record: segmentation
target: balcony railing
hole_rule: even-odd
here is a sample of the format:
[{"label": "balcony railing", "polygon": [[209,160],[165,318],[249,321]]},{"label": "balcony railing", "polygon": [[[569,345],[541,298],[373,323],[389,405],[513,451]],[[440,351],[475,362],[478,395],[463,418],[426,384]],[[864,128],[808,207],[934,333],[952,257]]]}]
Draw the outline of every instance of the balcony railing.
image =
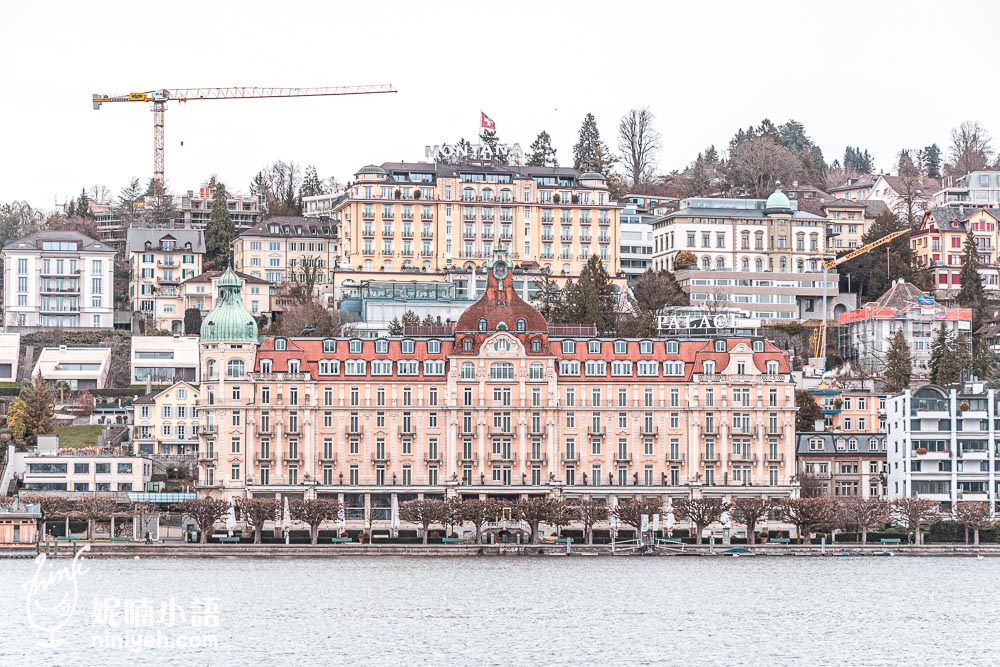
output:
[{"label": "balcony railing", "polygon": [[309,381],[309,373],[267,372],[251,372],[246,374],[248,380],[259,382],[304,382]]},{"label": "balcony railing", "polygon": [[580,461],[580,457],[579,452],[574,452],[570,453],[562,452],[561,455],[561,461],[564,463],[577,463]]}]

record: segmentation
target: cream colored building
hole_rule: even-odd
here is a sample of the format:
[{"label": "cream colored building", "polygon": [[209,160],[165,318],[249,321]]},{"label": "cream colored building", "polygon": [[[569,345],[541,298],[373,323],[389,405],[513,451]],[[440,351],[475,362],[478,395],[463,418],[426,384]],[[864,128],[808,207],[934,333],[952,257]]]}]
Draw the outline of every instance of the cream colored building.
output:
[{"label": "cream colored building", "polygon": [[578,275],[590,256],[597,255],[613,277],[619,274],[619,207],[612,202],[605,178],[597,173],[582,173],[568,168],[474,165],[451,165],[417,162],[365,166],[357,172],[342,201],[332,211],[341,231],[341,263],[364,272],[408,270],[427,272],[486,265],[496,247],[505,246],[514,266],[528,264],[550,269],[554,275]]},{"label": "cream colored building", "polygon": [[[266,281],[271,287],[270,296],[278,297],[289,287],[296,284],[312,283],[315,296],[331,293],[334,273],[338,260],[337,230],[333,221],[328,219],[297,217],[272,217],[242,232],[233,242],[233,261],[236,271],[253,279]],[[261,299],[243,294],[243,304],[252,311],[254,302],[262,303]],[[268,305],[280,310],[278,299]],[[244,279],[244,287],[254,284]]]},{"label": "cream colored building", "polygon": [[197,453],[200,421],[198,413],[200,390],[199,385],[186,382],[178,382],[163,390],[150,393],[134,401],[134,415],[133,438],[139,454],[172,455],[192,455]]},{"label": "cream colored building", "polygon": [[158,327],[177,332],[182,331],[183,319],[183,308],[178,308],[179,286],[183,281],[202,274],[205,249],[204,231],[198,229],[184,228],[157,228],[133,227],[128,230],[127,250],[130,267],[129,299],[133,310],[158,323],[169,322],[169,327]]},{"label": "cream colored building", "polygon": [[[184,321],[185,311],[189,309],[198,309],[203,317],[211,310],[218,295],[217,283],[223,271],[208,271],[187,279],[175,286],[165,286],[154,296],[156,317],[152,320],[156,328],[176,334],[184,333]],[[249,312],[255,316],[270,315],[272,308],[271,288],[267,281],[239,272],[239,276],[243,283],[243,301]]]}]

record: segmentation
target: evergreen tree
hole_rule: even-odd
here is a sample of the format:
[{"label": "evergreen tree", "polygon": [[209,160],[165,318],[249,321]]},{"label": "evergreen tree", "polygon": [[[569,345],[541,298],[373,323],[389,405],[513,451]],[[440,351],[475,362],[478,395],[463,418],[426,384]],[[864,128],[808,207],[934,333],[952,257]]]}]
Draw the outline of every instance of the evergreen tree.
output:
[{"label": "evergreen tree", "polygon": [[906,341],[903,329],[899,327],[896,331],[886,357],[886,365],[884,375],[884,391],[893,394],[901,392],[909,387],[912,376],[912,358],[910,348]]},{"label": "evergreen tree", "polygon": [[401,322],[405,332],[405,326],[416,326],[420,325],[420,318],[413,310],[408,310],[404,312]]},{"label": "evergreen tree", "polygon": [[142,201],[143,193],[139,177],[136,177],[130,180],[129,184],[122,189],[118,199],[118,204],[115,208],[116,216],[127,226],[131,226],[136,219],[138,210],[138,204]]},{"label": "evergreen tree", "polygon": [[94,215],[89,206],[89,200],[86,192],[86,188],[82,188],[79,196],[77,200],[75,215],[82,218],[93,219]]},{"label": "evergreen tree", "polygon": [[558,161],[556,157],[556,150],[552,147],[550,135],[546,131],[542,131],[538,135],[534,142],[530,145],[530,152],[527,162],[527,166],[539,166],[558,167]]},{"label": "evergreen tree", "polygon": [[704,159],[706,164],[711,165],[718,165],[720,161],[718,152],[714,145],[710,145],[704,152]]},{"label": "evergreen tree", "polygon": [[601,140],[599,131],[596,124],[596,120],[592,113],[588,113],[585,117],[579,132],[578,142],[573,146],[574,169],[585,172],[596,172],[610,178],[616,161],[607,145]]},{"label": "evergreen tree", "polygon": [[960,274],[961,287],[955,301],[959,305],[971,309],[972,313],[972,332],[976,332],[982,325],[987,316],[987,307],[985,291],[980,273],[980,267],[975,240],[971,228],[965,240],[963,262]]},{"label": "evergreen tree", "polygon": [[22,384],[19,397],[23,404],[23,442],[30,445],[37,444],[37,436],[43,434],[50,434],[54,432],[55,420],[53,410],[54,398],[48,383],[39,375],[35,375],[32,381],[26,381]]},{"label": "evergreen tree", "polygon": [[325,188],[320,178],[314,165],[308,165],[305,170],[302,182],[299,191],[299,197],[300,203],[303,197],[316,196],[325,194]]},{"label": "evergreen tree", "polygon": [[922,166],[925,171],[927,176],[933,178],[941,178],[941,169],[942,161],[940,148],[935,143],[924,148],[921,155],[922,159]]},{"label": "evergreen tree", "polygon": [[1000,367],[1000,359],[987,341],[981,339],[975,343],[972,361],[972,371],[977,378],[986,381],[994,382]]},{"label": "evergreen tree", "polygon": [[146,217],[150,223],[156,226],[167,226],[172,225],[174,220],[178,214],[172,196],[168,194],[157,195],[151,197],[151,206],[146,213]]},{"label": "evergreen tree", "polygon": [[[847,274],[851,276],[851,290],[861,295],[863,302],[876,299],[888,290],[896,279],[901,278],[925,291],[933,290],[933,276],[929,269],[918,264],[910,244],[909,237],[904,235],[880,247],[844,263],[839,269],[843,290],[847,289]],[[891,233],[905,228],[907,224],[890,211],[878,216],[861,239],[862,245],[867,245]]]},{"label": "evergreen tree", "polygon": [[403,325],[396,316],[389,323],[387,332],[389,336],[402,336],[404,332]]},{"label": "evergreen tree", "polygon": [[846,171],[861,174],[871,174],[874,170],[874,161],[869,152],[858,147],[848,146],[845,151],[843,167]]},{"label": "evergreen tree", "polygon": [[428,313],[421,322],[421,326],[434,326],[435,322],[434,317]]},{"label": "evergreen tree", "polygon": [[492,163],[500,165],[507,165],[509,156],[506,151],[501,146],[496,130],[483,129],[479,137],[482,144],[488,146],[492,155]]},{"label": "evergreen tree", "polygon": [[183,323],[185,335],[199,335],[202,322],[202,318],[201,311],[196,308],[189,308],[185,310]]},{"label": "evergreen tree", "polygon": [[932,344],[930,366],[932,383],[942,385],[952,384],[960,381],[964,370],[972,370],[972,351],[968,336],[964,333],[954,336],[949,333],[942,323]]},{"label": "evergreen tree", "polygon": [[206,262],[212,269],[223,270],[229,265],[231,257],[231,244],[236,236],[236,228],[227,206],[227,193],[224,185],[213,178],[214,186],[210,218],[205,230]]},{"label": "evergreen tree", "polygon": [[794,395],[796,405],[798,409],[796,416],[796,432],[811,432],[816,430],[816,421],[822,419],[822,414],[813,394],[804,390],[795,390]]},{"label": "evergreen tree", "polygon": [[581,324],[595,324],[600,335],[614,333],[616,309],[616,300],[614,288],[609,275],[597,255],[592,255],[581,272],[580,278],[574,288],[573,292],[567,295],[567,300],[574,300],[577,320]]}]

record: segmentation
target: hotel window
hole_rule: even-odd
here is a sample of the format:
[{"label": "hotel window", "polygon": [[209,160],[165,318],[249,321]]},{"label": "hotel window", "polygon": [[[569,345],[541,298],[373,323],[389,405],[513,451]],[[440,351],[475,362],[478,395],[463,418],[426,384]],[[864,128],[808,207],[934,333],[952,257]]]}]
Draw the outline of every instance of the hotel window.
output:
[{"label": "hotel window", "polygon": [[336,340],[327,339],[323,341],[323,353],[334,353],[336,350]]},{"label": "hotel window", "polygon": [[606,361],[587,361],[585,364],[585,375],[593,377],[601,377],[606,375]]},{"label": "hotel window", "polygon": [[427,352],[430,354],[439,354],[441,351],[441,340],[428,340],[427,343]]},{"label": "hotel window", "polygon": [[563,354],[575,354],[575,341],[569,340],[564,340],[561,345]]},{"label": "hotel window", "polygon": [[400,376],[415,376],[419,374],[419,362],[414,360],[410,361],[401,361],[397,362],[397,371]]},{"label": "hotel window", "polygon": [[375,343],[375,350],[377,354],[387,354],[389,349],[389,345],[387,340],[383,339],[378,339]]},{"label": "hotel window", "polygon": [[440,376],[445,374],[445,362],[442,360],[426,360],[424,363],[424,375],[436,375]]},{"label": "hotel window", "polygon": [[474,380],[476,375],[476,371],[474,362],[462,362],[460,369],[460,380]]},{"label": "hotel window", "polygon": [[365,375],[366,371],[366,361],[362,360],[347,360],[345,363],[345,374],[349,376],[356,376]]},{"label": "hotel window", "polygon": [[349,352],[352,354],[360,354],[362,351],[362,340],[350,340],[349,343]]},{"label": "hotel window", "polygon": [[544,380],[545,373],[544,364],[536,362],[529,365],[529,380]]},{"label": "hotel window", "polygon": [[626,407],[628,403],[628,390],[624,387],[619,387],[618,392],[618,407]]},{"label": "hotel window", "polygon": [[[632,377],[632,361],[612,361],[612,376],[623,377]],[[654,363],[654,369],[655,367],[655,361]]]},{"label": "hotel window", "polygon": [[401,352],[404,354],[413,354],[415,350],[415,342],[410,339],[406,339],[401,342]]},{"label": "hotel window", "polygon": [[514,364],[510,362],[497,362],[490,365],[490,381],[500,381],[515,380],[515,375]]},{"label": "hotel window", "polygon": [[428,405],[434,406],[438,405],[438,389],[435,387],[430,387],[429,391]]},{"label": "hotel window", "polygon": [[588,348],[588,353],[593,354],[600,354],[601,350],[601,342],[596,340],[591,340],[587,342]]}]

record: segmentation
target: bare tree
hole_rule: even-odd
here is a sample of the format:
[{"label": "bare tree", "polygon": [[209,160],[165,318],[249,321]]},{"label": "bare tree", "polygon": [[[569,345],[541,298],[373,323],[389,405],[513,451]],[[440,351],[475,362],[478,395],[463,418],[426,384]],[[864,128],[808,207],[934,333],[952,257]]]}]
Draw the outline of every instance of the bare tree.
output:
[{"label": "bare tree", "polygon": [[755,532],[757,523],[769,513],[773,507],[773,503],[770,499],[763,497],[738,497],[733,500],[732,507],[736,516],[735,518],[746,526],[748,544],[754,544]]},{"label": "bare tree", "polygon": [[899,176],[896,181],[896,190],[898,197],[893,210],[900,220],[904,221],[914,230],[922,219],[924,214],[930,207],[931,198],[936,188],[936,183],[925,179],[917,173],[908,172]]},{"label": "bare tree", "polygon": [[953,513],[955,519],[963,524],[964,530],[965,544],[969,544],[969,530],[973,531],[974,537],[973,544],[978,547],[980,539],[980,530],[992,524],[990,516],[990,506],[988,502],[980,501],[962,501],[955,504]]},{"label": "bare tree", "polygon": [[141,538],[143,530],[147,529],[147,526],[152,518],[158,516],[159,511],[156,505],[150,502],[138,502],[131,505],[131,515],[138,524]]},{"label": "bare tree", "polygon": [[213,531],[215,522],[222,520],[226,515],[229,509],[229,505],[227,501],[210,497],[204,497],[181,502],[173,506],[175,510],[188,517],[197,525],[200,535],[200,543],[204,544]]},{"label": "bare tree", "polygon": [[244,521],[254,529],[254,544],[261,544],[263,526],[268,521],[278,521],[281,505],[276,498],[236,498],[234,504]]},{"label": "bare tree", "polygon": [[71,504],[68,499],[63,497],[43,495],[28,495],[26,496],[20,496],[20,500],[25,503],[39,505],[41,513],[37,528],[39,541],[43,541],[46,531],[46,525],[49,520],[56,518],[65,518],[71,514]]},{"label": "bare tree", "polygon": [[826,497],[805,497],[788,499],[781,503],[780,507],[784,520],[796,527],[798,536],[803,543],[809,540],[813,526],[826,523],[832,519],[833,509],[833,503]]},{"label": "bare tree", "polygon": [[948,150],[948,162],[945,166],[946,173],[951,176],[958,177],[974,171],[985,170],[989,165],[990,159],[993,154],[990,135],[984,126],[977,121],[965,121],[958,128],[954,128],[951,132],[951,145]]},{"label": "bare tree", "polygon": [[702,532],[705,527],[719,520],[722,514],[730,509],[731,505],[721,498],[704,498],[680,499],[673,501],[674,510],[677,518],[691,522],[695,527],[697,544],[702,544]]},{"label": "bare tree", "polygon": [[318,541],[318,535],[322,522],[338,518],[343,508],[339,500],[323,499],[315,500],[297,500],[290,503],[289,510],[291,519],[308,523],[310,530],[310,541],[314,546]]},{"label": "bare tree", "polygon": [[319,337],[335,337],[341,334],[341,320],[339,311],[333,310],[314,300],[310,300],[303,303],[296,304],[282,313],[272,329],[274,334],[292,337],[305,335]]},{"label": "bare tree", "polygon": [[444,522],[446,513],[445,502],[438,500],[417,499],[402,503],[399,507],[399,516],[401,520],[410,523],[420,524],[422,528],[422,544],[428,544],[428,532],[431,524]]},{"label": "bare tree", "polygon": [[463,503],[458,497],[449,497],[444,502],[444,511],[442,519],[442,523],[447,527],[449,537],[456,535],[455,526],[461,526],[465,521],[465,512],[463,507]]},{"label": "bare tree", "polygon": [[589,545],[593,544],[593,528],[596,523],[607,520],[611,511],[605,501],[594,499],[579,499],[573,503],[572,507],[576,518],[583,526],[586,543]]},{"label": "bare tree", "polygon": [[539,539],[539,527],[541,523],[547,523],[551,522],[553,514],[557,512],[557,507],[562,501],[547,497],[533,496],[518,501],[513,508],[514,517],[528,524],[530,531],[530,540],[531,544],[537,544]]},{"label": "bare tree", "polygon": [[655,117],[648,107],[640,109],[631,109],[619,122],[619,148],[622,154],[622,160],[631,177],[631,186],[636,187],[652,179],[656,164],[656,157],[661,145],[661,135],[653,126]]},{"label": "bare tree", "polygon": [[481,542],[483,528],[488,522],[498,521],[503,509],[503,503],[495,500],[481,500],[477,498],[463,501],[461,505],[461,512],[463,521],[472,525],[475,530],[475,537],[474,539],[477,544]]},{"label": "bare tree", "polygon": [[742,189],[749,197],[766,198],[774,189],[777,181],[791,183],[803,174],[802,161],[771,138],[765,136],[746,139],[735,148],[727,166],[730,172],[730,179]]},{"label": "bare tree", "polygon": [[891,503],[891,515],[899,522],[905,524],[915,537],[915,544],[919,545],[923,543],[921,528],[921,524],[937,518],[939,514],[939,504],[933,500],[915,497],[902,497],[895,500]]},{"label": "bare tree", "polygon": [[110,518],[115,511],[117,504],[117,499],[112,496],[102,496],[92,495],[90,496],[85,496],[77,501],[75,507],[75,513],[87,520],[88,524],[87,529],[87,540],[93,539],[94,526],[96,522],[104,518]]},{"label": "bare tree", "polygon": [[881,499],[872,497],[865,498],[856,497],[847,501],[845,508],[847,516],[852,523],[858,527],[861,533],[861,543],[866,545],[868,529],[883,526],[890,521],[890,510],[889,503]]},{"label": "bare tree", "polygon": [[291,298],[302,304],[312,301],[315,297],[315,287],[318,280],[319,271],[323,269],[324,260],[319,256],[301,257],[295,261],[295,266],[289,269],[289,279],[284,288],[284,296]]}]

